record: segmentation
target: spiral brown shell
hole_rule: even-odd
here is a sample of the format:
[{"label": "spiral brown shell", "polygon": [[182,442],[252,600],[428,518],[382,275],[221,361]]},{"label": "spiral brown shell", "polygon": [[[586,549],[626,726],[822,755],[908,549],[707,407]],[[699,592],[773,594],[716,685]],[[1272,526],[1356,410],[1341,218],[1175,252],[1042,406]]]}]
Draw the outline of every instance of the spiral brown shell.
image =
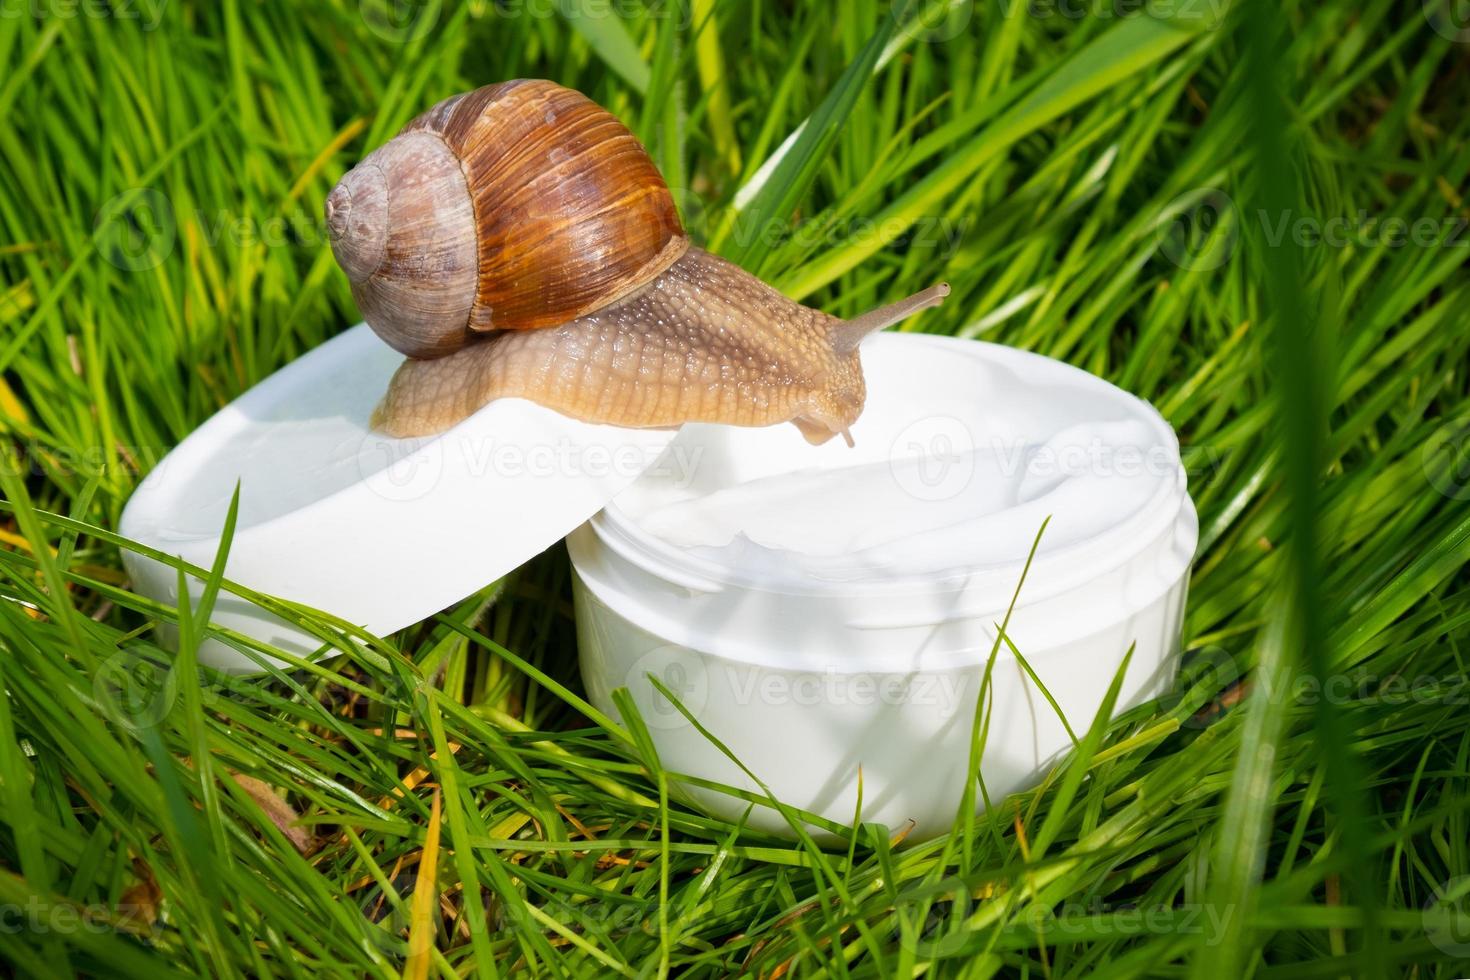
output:
[{"label": "spiral brown shell", "polygon": [[425,130],[439,134],[460,161],[473,203],[478,247],[478,287],[470,319],[471,329],[535,329],[554,326],[609,304],[654,278],[680,256],[687,244],[671,194],[645,149],[617,118],[580,93],[545,80],[516,80],[483,87],[440,103],[410,122],[403,132]]},{"label": "spiral brown shell", "polygon": [[653,280],[683,254],[688,245],[669,189],[640,143],[613,115],[579,93],[545,80],[517,80],[487,86],[450,98],[425,111],[345,177],[327,200],[327,217],[334,249],[367,321],[394,347],[414,357],[441,357],[469,343],[475,331],[540,329],[555,326],[606,306]]}]

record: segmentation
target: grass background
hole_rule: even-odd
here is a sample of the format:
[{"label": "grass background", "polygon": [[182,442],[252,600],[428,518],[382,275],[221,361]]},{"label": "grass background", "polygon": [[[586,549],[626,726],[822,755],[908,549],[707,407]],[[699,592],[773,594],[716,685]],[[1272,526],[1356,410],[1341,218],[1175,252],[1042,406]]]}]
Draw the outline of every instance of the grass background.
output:
[{"label": "grass background", "polygon": [[[702,0],[433,3],[138,0],[80,5],[0,2],[0,425],[5,433],[0,543],[0,960],[23,976],[658,974],[1040,976],[1459,976],[1470,971],[1470,700],[1464,659],[1470,628],[1467,350],[1470,51],[1460,3],[985,0],[908,7]],[[163,608],[129,592],[112,529],[132,487],[192,428],[260,378],[358,319],[319,220],[322,197],[345,169],[427,104],[470,86],[537,75],[580,88],[628,121],[664,169],[694,236],[807,301],[846,315],[945,278],[955,294],[907,328],[990,339],[1066,359],[1152,400],[1180,433],[1202,522],[1178,692],[1091,733],[1042,785],[931,844],[894,850],[882,828],[858,827],[845,850],[771,840],[666,803],[667,778],[639,732],[613,727],[580,702],[565,557],[559,548],[434,619],[390,638],[364,637],[311,611],[285,611],[322,637],[330,657],[252,681],[213,676],[192,657],[209,609]],[[159,621],[182,624],[180,657],[154,645]]]}]

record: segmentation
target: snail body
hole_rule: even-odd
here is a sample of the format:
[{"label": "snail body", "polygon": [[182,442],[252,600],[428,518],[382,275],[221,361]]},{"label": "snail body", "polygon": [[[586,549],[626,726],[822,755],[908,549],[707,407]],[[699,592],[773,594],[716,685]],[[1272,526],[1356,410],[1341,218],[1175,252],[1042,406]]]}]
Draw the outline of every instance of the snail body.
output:
[{"label": "snail body", "polygon": [[861,412],[865,394],[857,347],[862,336],[940,301],[949,290],[941,285],[848,322],[798,304],[731,263],[689,245],[670,193],[642,146],[614,117],[580,94],[549,82],[521,80],[488,86],[435,105],[348,173],[329,196],[326,211],[334,252],[368,323],[387,343],[408,356],[374,415],[373,425],[392,436],[426,435],[449,427],[498,397],[523,397],[580,420],[636,427],[675,426],[691,420],[762,426],[790,420],[815,444],[846,431]]}]

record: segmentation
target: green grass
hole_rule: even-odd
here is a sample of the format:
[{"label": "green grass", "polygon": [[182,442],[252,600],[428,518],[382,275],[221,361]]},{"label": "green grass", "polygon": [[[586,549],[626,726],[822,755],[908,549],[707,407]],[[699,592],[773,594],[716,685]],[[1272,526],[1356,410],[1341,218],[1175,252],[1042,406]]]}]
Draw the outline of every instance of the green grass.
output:
[{"label": "green grass", "polygon": [[[1092,5],[988,1],[922,4],[923,23],[878,4],[659,3],[528,3],[177,3],[0,5],[0,473],[0,960],[21,975],[505,975],[519,973],[762,975],[1457,977],[1470,971],[1470,686],[1469,281],[1470,46],[1455,38],[1455,6],[1390,0]],[[426,623],[377,639],[307,610],[283,610],[322,637],[328,656],[254,680],[214,676],[192,658],[208,610],[163,608],[129,591],[113,527],[131,490],[172,445],[246,387],[358,319],[318,219],[323,196],[346,167],[439,97],[517,75],[548,77],[582,89],[629,121],[661,166],[696,237],[809,302],[847,315],[945,278],[952,298],[907,327],[993,340],[1063,358],[1152,400],[1180,433],[1202,522],[1178,691],[1095,731],[1040,785],[934,843],[893,849],[880,829],[863,826],[831,850],[764,837],[667,802],[669,783],[638,726],[616,728],[582,701],[561,548]],[[181,622],[185,643],[177,659],[155,645],[155,623]]]}]

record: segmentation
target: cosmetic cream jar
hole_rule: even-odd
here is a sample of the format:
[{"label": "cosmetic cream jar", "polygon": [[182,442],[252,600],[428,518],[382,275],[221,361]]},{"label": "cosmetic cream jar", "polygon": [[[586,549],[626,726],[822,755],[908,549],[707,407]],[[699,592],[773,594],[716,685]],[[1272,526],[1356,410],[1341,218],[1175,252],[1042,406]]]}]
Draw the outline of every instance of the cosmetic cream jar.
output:
[{"label": "cosmetic cream jar", "polygon": [[[444,434],[401,441],[371,431],[370,412],[401,359],[362,324],[284,366],[198,428],[158,465],[130,499],[119,528],[126,538],[204,569],[216,563],[229,504],[238,486],[238,517],[224,570],[228,580],[387,636],[461,600],[566,537],[572,558],[582,668],[592,702],[614,715],[613,690],[626,685],[662,757],[698,806],[738,820],[749,804],[714,784],[764,797],[764,791],[652,683],[651,676],[781,801],[844,824],[859,815],[921,839],[949,828],[964,790],[974,714],[992,649],[981,776],[991,801],[1028,784],[1072,743],[1047,691],[1076,733],[1086,730],[1131,645],[1119,709],[1158,695],[1170,684],[1196,524],[1173,432],[1147,404],[1084,372],[1044,357],[977,342],[892,333],[870,336],[861,348],[869,392],[849,449],[839,438],[813,448],[788,424],[760,430],[689,424],[677,433],[581,423],[521,399],[496,400]],[[333,648],[302,621],[226,592],[213,607],[212,623],[233,632],[201,643],[199,661],[222,670],[252,673],[274,658],[245,641],[308,658]],[[123,551],[134,588],[162,604],[199,603],[204,581],[186,575],[146,551]],[[789,826],[773,808],[756,805],[749,823],[782,833]]]},{"label": "cosmetic cream jar", "polygon": [[[980,777],[992,802],[1035,782],[1093,721],[1131,646],[1117,707],[1120,711],[1164,693],[1173,680],[1188,573],[1199,531],[1173,431],[1149,405],[1090,374],[1047,358],[990,344],[909,334],[879,334],[862,346],[869,396],[849,450],[839,439],[813,450],[790,425],[764,429],[687,425],[650,469],[570,537],[582,672],[593,704],[614,715],[613,689],[627,687],[667,770],[685,777],[681,789],[699,808],[738,821],[751,802],[713,784],[776,799],[843,825],[859,818],[921,840],[949,829],[964,794],[977,702],[986,731]],[[787,834],[789,824],[773,807],[757,804],[747,818],[751,826]]]}]

